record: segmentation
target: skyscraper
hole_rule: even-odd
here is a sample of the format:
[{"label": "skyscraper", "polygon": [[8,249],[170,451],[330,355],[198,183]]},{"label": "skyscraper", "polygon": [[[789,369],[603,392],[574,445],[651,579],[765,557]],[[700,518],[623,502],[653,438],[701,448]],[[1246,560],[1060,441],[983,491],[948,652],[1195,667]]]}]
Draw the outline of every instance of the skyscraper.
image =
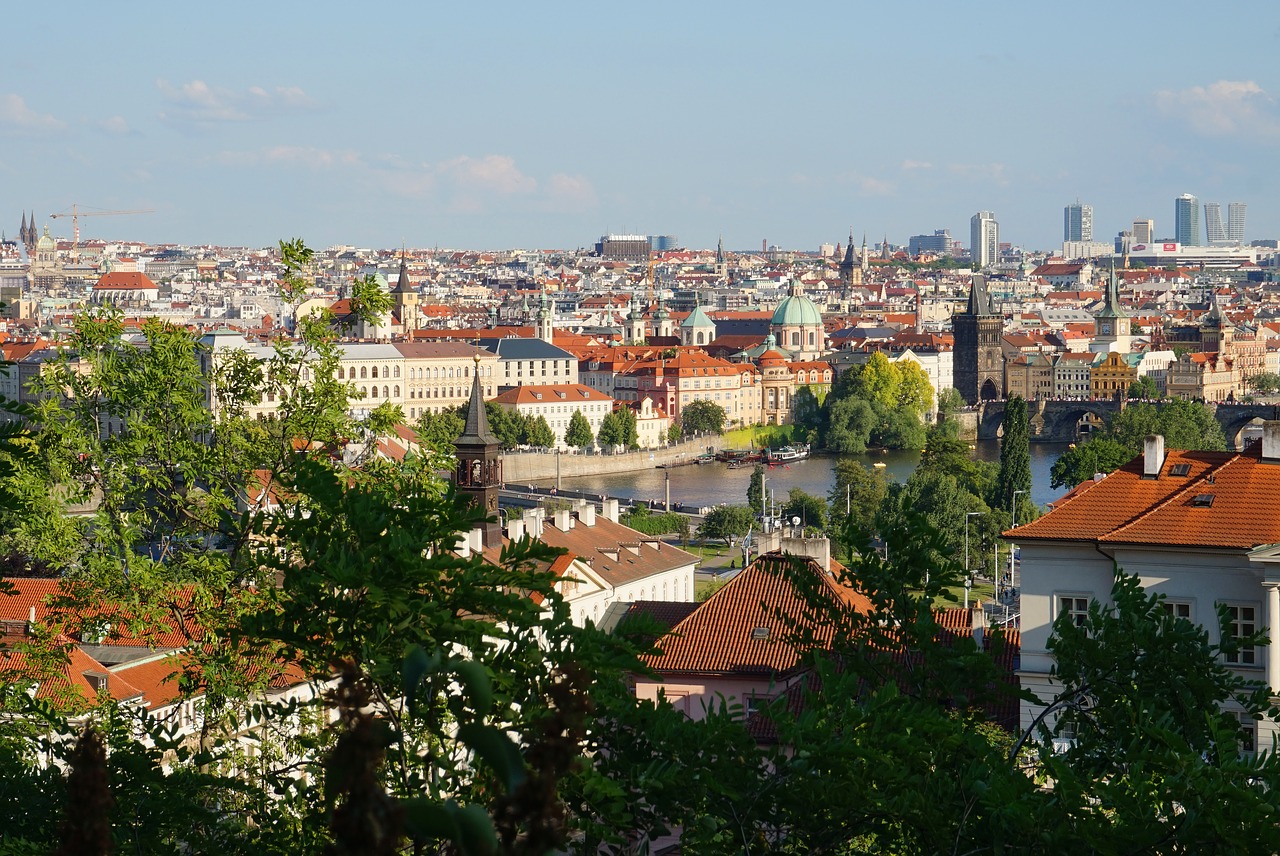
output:
[{"label": "skyscraper", "polygon": [[1083,204],[1078,200],[1073,204],[1064,207],[1064,242],[1089,242],[1093,240],[1092,229],[1092,205]]},{"label": "skyscraper", "polygon": [[1226,236],[1227,240],[1241,246],[1245,243],[1245,224],[1247,208],[1246,203],[1238,202],[1233,202],[1228,204],[1228,215],[1226,227]]},{"label": "skyscraper", "polygon": [[998,260],[999,244],[999,227],[993,213],[989,211],[980,211],[971,218],[971,258],[974,264],[979,270],[994,264]]},{"label": "skyscraper", "polygon": [[1208,245],[1220,245],[1226,242],[1226,230],[1222,220],[1220,203],[1204,203],[1206,236]]},{"label": "skyscraper", "polygon": [[1134,219],[1132,226],[1133,243],[1146,245],[1152,242],[1154,234],[1154,221],[1150,219]]},{"label": "skyscraper", "polygon": [[1189,194],[1183,194],[1175,200],[1175,241],[1184,246],[1201,246],[1199,208],[1197,196]]}]

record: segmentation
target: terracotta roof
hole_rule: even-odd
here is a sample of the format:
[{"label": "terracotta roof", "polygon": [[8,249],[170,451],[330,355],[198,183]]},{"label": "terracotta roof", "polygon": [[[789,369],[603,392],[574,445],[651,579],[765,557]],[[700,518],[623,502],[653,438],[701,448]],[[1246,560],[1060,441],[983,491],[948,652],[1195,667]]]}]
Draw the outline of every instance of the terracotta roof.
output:
[{"label": "terracotta roof", "polygon": [[833,629],[815,624],[810,610],[790,579],[794,573],[816,574],[826,595],[864,613],[872,608],[870,601],[862,594],[835,582],[813,559],[770,553],[758,558],[677,625],[658,643],[663,653],[643,658],[652,669],[669,672],[702,672],[753,675],[787,673],[801,664],[801,654],[789,639],[788,620],[812,632],[818,645],[830,645]]},{"label": "terracotta roof", "polygon": [[609,402],[614,400],[609,396],[583,384],[547,384],[545,385],[528,385],[511,388],[490,400],[503,404],[523,404],[564,402],[569,403],[596,402]]},{"label": "terracotta roof", "polygon": [[[1157,479],[1144,479],[1142,455],[1083,490],[1074,491],[1040,519],[1005,533],[1012,540],[1094,541],[1104,544],[1172,545],[1246,550],[1265,544],[1280,543],[1280,516],[1269,512],[1280,493],[1280,463],[1261,460],[1260,444],[1255,443],[1242,453],[1168,450]],[[1173,468],[1185,464],[1186,475],[1173,475]]]},{"label": "terracotta roof", "polygon": [[143,273],[139,272],[129,272],[113,271],[102,276],[94,286],[94,290],[123,290],[158,289],[158,285]]},{"label": "terracotta roof", "polygon": [[584,561],[594,573],[607,583],[616,587],[684,566],[696,564],[699,558],[653,536],[648,536],[610,520],[602,515],[597,515],[593,525],[589,526],[575,519],[567,532],[557,529],[552,519],[545,522],[540,540],[550,546],[563,549]]}]

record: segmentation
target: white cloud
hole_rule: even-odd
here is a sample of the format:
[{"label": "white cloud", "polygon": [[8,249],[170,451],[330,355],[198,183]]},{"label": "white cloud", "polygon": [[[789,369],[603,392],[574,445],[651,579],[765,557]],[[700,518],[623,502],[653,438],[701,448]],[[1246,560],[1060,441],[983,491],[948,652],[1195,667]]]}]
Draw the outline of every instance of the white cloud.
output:
[{"label": "white cloud", "polygon": [[862,177],[856,182],[862,196],[885,196],[890,195],[896,190],[895,186],[892,182],[872,177]]},{"label": "white cloud", "polygon": [[1164,115],[1189,122],[1194,131],[1209,136],[1245,135],[1249,134],[1274,135],[1280,132],[1280,115],[1276,108],[1276,100],[1254,81],[1235,81],[1221,80],[1206,86],[1197,86],[1177,91],[1164,90],[1155,93],[1156,108]]},{"label": "white cloud", "polygon": [[952,174],[963,179],[967,179],[990,182],[1003,186],[1008,184],[1008,180],[1005,174],[1006,170],[1005,164],[996,162],[985,164],[948,164],[948,171]]},{"label": "white cloud", "polygon": [[271,90],[258,86],[253,86],[242,92],[209,85],[201,80],[195,80],[175,86],[165,79],[158,79],[155,83],[166,105],[160,116],[162,120],[174,125],[207,127],[223,123],[241,122],[286,111],[304,109],[314,106],[314,102],[299,87],[277,87]]},{"label": "white cloud", "polygon": [[901,163],[900,168],[905,171],[931,169],[933,164],[926,161],[919,161],[910,159],[906,159]]},{"label": "white cloud", "polygon": [[16,94],[9,93],[0,96],[0,128],[31,132],[59,130],[65,127],[65,123],[48,114],[38,113],[30,108],[22,97]]},{"label": "white cloud", "polygon": [[437,173],[463,192],[484,191],[504,195],[526,194],[534,192],[537,187],[537,181],[521,172],[517,167],[513,158],[505,155],[488,155],[478,158],[462,156],[443,162],[436,167]]},{"label": "white cloud", "polygon": [[583,176],[555,173],[546,182],[546,204],[549,209],[559,212],[576,212],[594,209],[598,202],[596,193],[590,181]]},{"label": "white cloud", "polygon": [[225,151],[218,154],[216,159],[219,163],[230,166],[249,167],[272,165],[318,170],[323,170],[341,166],[350,167],[359,166],[363,163],[358,153],[348,150],[330,150],[306,146],[280,145],[252,152],[240,151]]},{"label": "white cloud", "polygon": [[98,122],[98,127],[103,131],[109,134],[123,136],[130,134],[132,130],[126,119],[122,116],[116,115]]}]

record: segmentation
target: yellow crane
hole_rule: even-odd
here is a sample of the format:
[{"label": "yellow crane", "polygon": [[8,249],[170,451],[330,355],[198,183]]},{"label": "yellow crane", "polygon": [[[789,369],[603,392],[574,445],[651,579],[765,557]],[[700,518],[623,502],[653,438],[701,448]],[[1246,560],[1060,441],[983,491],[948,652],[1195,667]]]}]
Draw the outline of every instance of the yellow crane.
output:
[{"label": "yellow crane", "polygon": [[118,215],[129,215],[154,213],[154,209],[121,210],[102,210],[98,209],[82,210],[80,205],[73,203],[70,210],[49,215],[51,219],[72,217],[74,237],[73,244],[73,256],[78,258],[78,248],[80,237],[79,217]]}]

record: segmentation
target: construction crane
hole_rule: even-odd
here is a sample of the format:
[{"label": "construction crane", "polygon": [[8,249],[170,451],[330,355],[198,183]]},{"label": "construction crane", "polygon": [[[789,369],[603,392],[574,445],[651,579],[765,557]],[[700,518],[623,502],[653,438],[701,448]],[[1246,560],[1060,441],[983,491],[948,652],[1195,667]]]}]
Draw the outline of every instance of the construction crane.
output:
[{"label": "construction crane", "polygon": [[81,205],[73,203],[70,211],[62,212],[49,215],[51,219],[72,217],[74,237],[73,244],[73,257],[78,259],[79,255],[78,249],[80,237],[79,217],[118,215],[129,215],[154,213],[154,209],[123,210],[81,210]]}]

